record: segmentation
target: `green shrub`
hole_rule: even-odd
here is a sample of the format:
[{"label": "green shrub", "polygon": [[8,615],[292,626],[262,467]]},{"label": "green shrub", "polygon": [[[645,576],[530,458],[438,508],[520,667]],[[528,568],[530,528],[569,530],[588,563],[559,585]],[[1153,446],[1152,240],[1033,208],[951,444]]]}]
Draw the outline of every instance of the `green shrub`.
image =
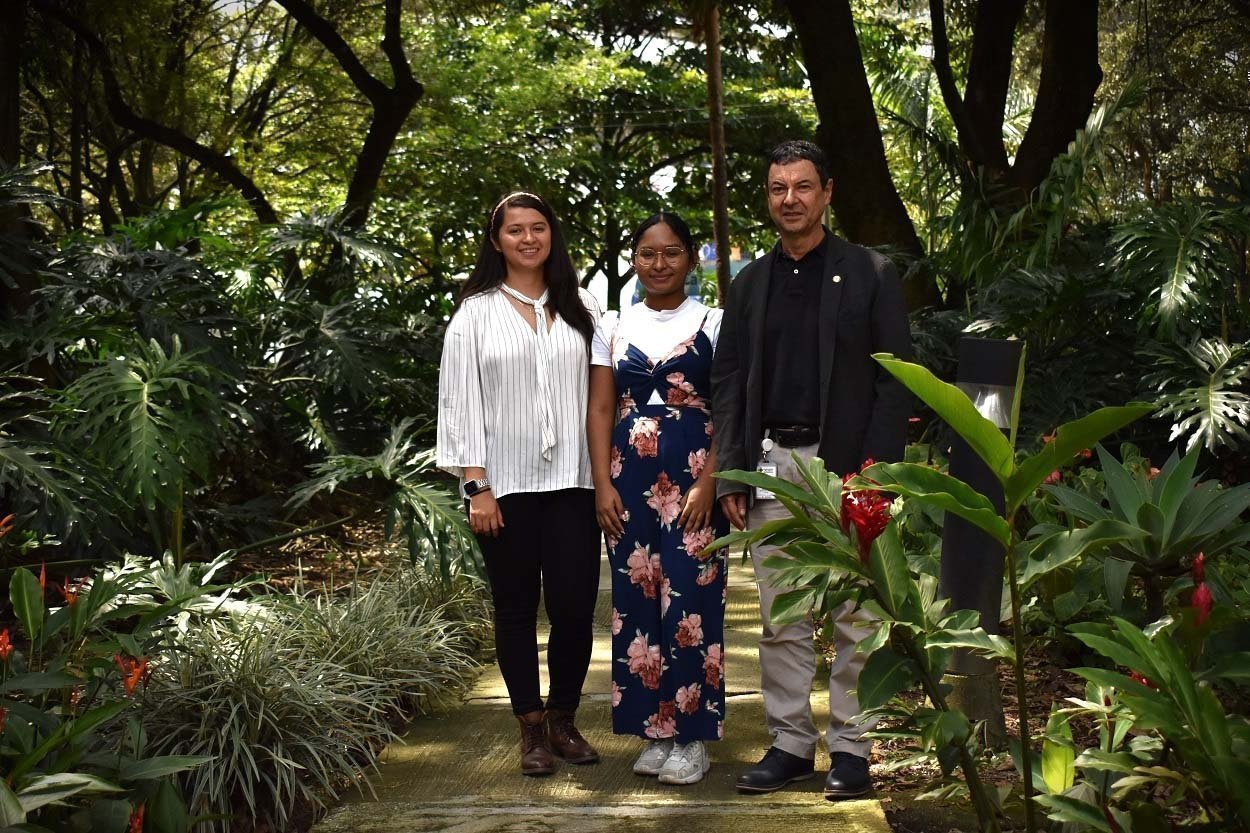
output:
[{"label": "green shrub", "polygon": [[192,811],[204,816],[200,831],[230,831],[233,817],[283,830],[294,820],[325,807],[348,786],[366,787],[366,773],[402,718],[427,711],[463,693],[479,665],[474,657],[488,630],[487,609],[479,582],[456,575],[450,585],[406,565],[367,584],[357,585],[343,598],[316,593],[269,597],[238,616],[205,619],[203,625],[190,627],[153,673],[143,724],[153,748],[167,755],[209,755],[210,762],[183,777],[184,792]]}]

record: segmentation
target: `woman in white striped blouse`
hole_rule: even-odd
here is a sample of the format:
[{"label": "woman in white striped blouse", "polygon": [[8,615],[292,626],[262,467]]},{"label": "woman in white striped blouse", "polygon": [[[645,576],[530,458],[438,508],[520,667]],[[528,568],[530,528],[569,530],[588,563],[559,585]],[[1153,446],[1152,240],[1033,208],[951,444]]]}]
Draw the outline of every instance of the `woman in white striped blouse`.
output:
[{"label": "woman in white striped blouse", "polygon": [[[437,458],[439,466],[461,478],[469,507],[469,520],[481,546],[494,600],[496,654],[521,730],[521,770],[528,775],[552,774],[558,756],[571,763],[596,763],[599,755],[574,727],[574,716],[591,657],[593,612],[598,589],[600,541],[585,432],[589,347],[600,311],[592,296],[581,289],[558,223],[549,205],[536,195],[520,191],[504,197],[492,210],[476,266],[461,292],[446,333],[440,371]],[[550,691],[545,706],[540,696],[536,620],[541,591],[551,625],[547,651]]]}]

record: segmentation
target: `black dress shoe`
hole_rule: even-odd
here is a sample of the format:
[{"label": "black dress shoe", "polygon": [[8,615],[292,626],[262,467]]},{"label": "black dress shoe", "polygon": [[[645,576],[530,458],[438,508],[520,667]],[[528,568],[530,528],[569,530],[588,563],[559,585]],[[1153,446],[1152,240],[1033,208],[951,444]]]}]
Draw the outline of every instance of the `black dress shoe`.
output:
[{"label": "black dress shoe", "polygon": [[834,752],[831,757],[831,768],[826,779],[824,793],[825,797],[831,801],[862,796],[872,789],[869,773],[869,765],[867,759],[845,752]]},{"label": "black dress shoe", "polygon": [[740,793],[764,793],[776,791],[793,782],[810,778],[814,773],[814,761],[791,754],[771,746],[759,763],[739,776],[735,784]]}]

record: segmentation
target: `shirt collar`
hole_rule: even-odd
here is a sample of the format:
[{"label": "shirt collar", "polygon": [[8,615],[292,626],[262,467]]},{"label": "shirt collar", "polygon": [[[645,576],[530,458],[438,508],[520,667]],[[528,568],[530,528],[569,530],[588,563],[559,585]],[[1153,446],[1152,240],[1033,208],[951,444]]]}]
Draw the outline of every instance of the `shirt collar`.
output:
[{"label": "shirt collar", "polygon": [[797,261],[791,258],[785,253],[780,240],[774,245],[773,253],[779,259],[790,263],[803,264],[823,262],[832,234],[827,227],[822,227],[824,234],[822,241]]}]

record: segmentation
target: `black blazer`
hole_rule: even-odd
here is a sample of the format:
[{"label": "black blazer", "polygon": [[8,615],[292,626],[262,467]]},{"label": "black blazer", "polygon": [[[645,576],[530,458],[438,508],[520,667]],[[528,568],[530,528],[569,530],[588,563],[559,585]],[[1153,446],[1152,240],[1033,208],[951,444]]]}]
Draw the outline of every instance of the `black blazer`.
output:
[{"label": "black blazer", "polygon": [[[820,318],[821,437],[819,451],[829,471],[843,474],[858,470],[864,460],[897,461],[903,458],[911,400],[910,392],[871,358],[872,353],[887,352],[902,358],[911,356],[911,341],[901,282],[896,269],[885,256],[827,234],[825,244],[825,272],[822,282]],[[775,253],[771,252],[745,266],[730,286],[714,357],[712,378],[714,435],[717,470],[753,470],[759,462],[762,436],[763,342],[765,313]],[[748,490],[744,485],[718,479],[717,496]]]}]

